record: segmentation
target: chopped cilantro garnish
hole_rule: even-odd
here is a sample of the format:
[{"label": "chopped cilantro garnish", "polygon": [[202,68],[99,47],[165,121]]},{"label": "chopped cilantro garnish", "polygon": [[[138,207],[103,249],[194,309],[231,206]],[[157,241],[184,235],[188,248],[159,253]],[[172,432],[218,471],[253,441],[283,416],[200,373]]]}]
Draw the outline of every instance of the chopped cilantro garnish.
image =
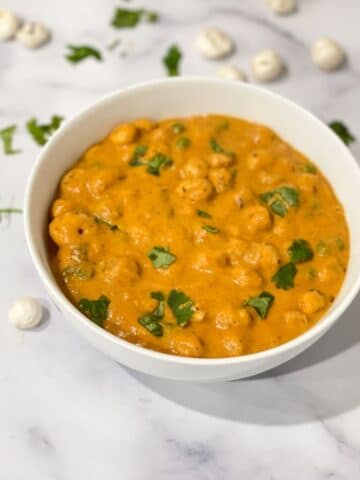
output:
[{"label": "chopped cilantro garnish", "polygon": [[140,166],[145,164],[142,161],[142,157],[147,153],[148,147],[144,145],[137,145],[134,150],[133,155],[129,162],[130,167],[131,166]]},{"label": "chopped cilantro garnish", "polygon": [[329,250],[330,250],[329,246],[322,240],[320,241],[319,241],[315,248],[317,254],[321,256],[324,256],[329,254]]},{"label": "chopped cilantro garnish", "polygon": [[300,263],[312,260],[313,256],[313,251],[310,245],[306,240],[302,239],[295,239],[291,245],[288,249],[289,257],[290,255],[291,262],[296,263]]},{"label": "chopped cilantro garnish", "polygon": [[2,218],[2,215],[10,215],[14,213],[18,213],[20,214],[22,213],[22,209],[16,208],[0,208],[0,222]]},{"label": "chopped cilantro garnish", "polygon": [[334,133],[338,135],[343,142],[347,145],[349,145],[355,141],[356,140],[352,133],[350,131],[345,125],[345,124],[340,121],[333,121],[329,123],[329,127],[333,130]]},{"label": "chopped cilantro garnish", "polygon": [[175,318],[178,326],[184,327],[188,324],[194,312],[194,305],[192,300],[182,291],[173,289],[169,294],[167,302]]},{"label": "chopped cilantro garnish", "polygon": [[215,234],[219,233],[219,229],[215,227],[210,225],[204,224],[203,226],[202,224],[202,229],[208,233]]},{"label": "chopped cilantro garnish", "polygon": [[150,260],[155,268],[166,269],[173,263],[176,261],[177,257],[170,252],[169,249],[161,246],[155,246],[149,251],[147,255]]},{"label": "chopped cilantro garnish", "polygon": [[177,135],[185,131],[185,126],[183,124],[179,123],[174,123],[171,127],[172,132]]},{"label": "chopped cilantro garnish", "polygon": [[230,157],[234,157],[234,153],[233,152],[229,152],[227,151],[221,146],[219,144],[215,138],[211,138],[209,142],[209,145],[212,150],[216,153],[222,153]]},{"label": "chopped cilantro garnish", "polygon": [[73,45],[67,45],[69,52],[65,57],[69,62],[74,63],[78,63],[89,57],[93,57],[98,61],[102,61],[102,56],[99,50],[87,45],[81,45],[77,46]]},{"label": "chopped cilantro garnish", "polygon": [[45,145],[52,133],[58,129],[62,122],[63,118],[57,115],[53,115],[49,124],[45,124],[39,125],[37,119],[33,118],[28,121],[26,125],[28,131],[35,141],[37,143],[40,145]]},{"label": "chopped cilantro garnish", "polygon": [[95,222],[101,225],[103,225],[110,229],[111,231],[115,231],[119,229],[120,228],[116,225],[106,221],[99,217],[95,217]]},{"label": "chopped cilantro garnish", "polygon": [[143,315],[139,317],[138,322],[144,327],[153,335],[159,337],[163,335],[163,327],[160,322],[163,319],[165,310],[165,297],[163,293],[159,291],[155,292],[151,292],[150,297],[159,302],[158,304],[152,312]]},{"label": "chopped cilantro garnish", "polygon": [[248,306],[253,308],[258,314],[262,319],[265,319],[268,313],[268,311],[274,300],[274,296],[268,292],[264,291],[259,296],[251,297],[244,303],[244,306]]},{"label": "chopped cilantro garnish", "polygon": [[176,146],[180,149],[186,149],[190,146],[191,142],[188,137],[180,137],[176,142]]},{"label": "chopped cilantro garnish", "polygon": [[127,28],[133,28],[143,19],[149,23],[155,23],[159,20],[159,15],[154,11],[148,11],[144,9],[132,9],[116,8],[114,12],[113,17],[111,23],[112,26],[118,29]]},{"label": "chopped cilantro garnish", "polygon": [[8,155],[11,154],[16,154],[21,152],[21,151],[17,149],[13,149],[12,144],[13,140],[13,136],[17,127],[15,126],[17,125],[12,125],[10,126],[5,128],[1,130],[0,131],[0,139],[2,140],[3,144],[3,152]]},{"label": "chopped cilantro garnish", "polygon": [[197,212],[197,214],[199,217],[211,219],[212,217],[208,212],[198,209]]},{"label": "chopped cilantro garnish", "polygon": [[168,76],[175,76],[179,75],[179,69],[180,63],[182,56],[182,54],[180,50],[177,45],[172,45],[167,51],[166,55],[164,56],[162,60],[165,67],[167,71]]},{"label": "chopped cilantro garnish", "polygon": [[286,264],[279,268],[275,275],[273,275],[272,280],[275,284],[277,288],[287,290],[294,287],[294,279],[297,272],[297,269],[294,263],[291,262]]},{"label": "chopped cilantro garnish", "polygon": [[300,167],[300,171],[306,173],[313,174],[317,173],[317,170],[315,166],[311,164],[305,164],[301,166]]},{"label": "chopped cilantro garnish", "polygon": [[158,153],[152,157],[147,163],[147,166],[146,171],[151,174],[157,176],[161,175],[160,174],[160,170],[164,168],[169,167],[172,165],[172,160],[163,154],[162,153]]},{"label": "chopped cilantro garnish", "polygon": [[110,301],[106,296],[102,295],[96,300],[91,300],[84,298],[79,301],[79,307],[81,311],[93,321],[93,322],[102,327],[107,317],[108,313],[108,308]]},{"label": "chopped cilantro garnish", "polygon": [[282,186],[274,190],[262,193],[259,198],[270,207],[274,214],[283,217],[285,216],[288,210],[288,207],[295,207],[299,205],[299,193],[295,188],[286,186]]}]

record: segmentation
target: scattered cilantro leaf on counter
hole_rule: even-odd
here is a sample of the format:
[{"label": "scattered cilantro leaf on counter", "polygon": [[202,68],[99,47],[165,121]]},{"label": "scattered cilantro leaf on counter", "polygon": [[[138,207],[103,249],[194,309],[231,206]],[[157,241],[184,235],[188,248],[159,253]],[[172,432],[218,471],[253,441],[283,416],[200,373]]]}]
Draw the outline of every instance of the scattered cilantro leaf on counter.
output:
[{"label": "scattered cilantro leaf on counter", "polygon": [[213,226],[207,224],[203,224],[205,225],[202,225],[202,229],[208,233],[215,234],[219,233],[219,229]]},{"label": "scattered cilantro leaf on counter", "polygon": [[198,209],[197,211],[197,215],[200,217],[204,218],[211,219],[212,217],[208,212]]},{"label": "scattered cilantro leaf on counter", "polygon": [[344,144],[348,146],[356,140],[355,138],[348,128],[343,122],[336,120],[329,123],[328,126],[332,129],[334,133],[340,137],[340,138],[344,143]]},{"label": "scattered cilantro leaf on counter", "polygon": [[156,23],[159,19],[159,15],[157,12],[153,11],[146,11],[145,14],[145,18],[148,23]]},{"label": "scattered cilantro leaf on counter", "polygon": [[2,140],[3,144],[3,153],[7,155],[20,153],[21,151],[17,149],[13,149],[12,144],[13,140],[13,136],[16,130],[16,125],[12,125],[7,127],[0,130],[0,139]]},{"label": "scattered cilantro leaf on counter", "polygon": [[313,251],[310,245],[306,240],[302,239],[296,239],[288,249],[289,257],[290,255],[291,262],[296,263],[300,263],[312,260],[313,256]]},{"label": "scattered cilantro leaf on counter", "polygon": [[107,317],[108,313],[108,308],[110,301],[106,296],[102,295],[96,300],[91,300],[84,298],[79,301],[79,307],[82,312],[95,323],[99,326],[102,327]]},{"label": "scattered cilantro leaf on counter", "polygon": [[154,11],[148,11],[144,9],[134,9],[116,8],[114,12],[113,17],[111,21],[111,25],[115,28],[119,29],[126,28],[133,28],[137,26],[139,22],[143,19],[149,23],[155,23],[158,21],[159,17],[158,13]]},{"label": "scattered cilantro leaf on counter", "polygon": [[160,170],[163,168],[170,167],[173,163],[171,159],[161,153],[158,153],[152,157],[147,163],[147,166],[146,171],[150,174],[157,176],[161,175],[160,174]]},{"label": "scattered cilantro leaf on counter", "polygon": [[159,291],[155,292],[151,292],[150,297],[159,302],[158,304],[152,312],[145,314],[138,318],[138,322],[145,328],[153,335],[159,337],[163,335],[163,327],[160,322],[163,319],[165,310],[165,297],[163,293]]},{"label": "scattered cilantro leaf on counter", "polygon": [[287,290],[294,287],[294,279],[297,272],[297,269],[294,263],[290,262],[280,267],[278,271],[273,275],[272,280],[275,283],[276,287],[285,290]]},{"label": "scattered cilantro leaf on counter", "polygon": [[162,60],[165,67],[167,71],[168,76],[178,76],[179,72],[180,62],[182,58],[182,54],[178,46],[174,44],[174,45],[170,46]]},{"label": "scattered cilantro leaf on counter", "polygon": [[191,298],[188,297],[183,291],[172,289],[168,296],[167,302],[175,318],[178,326],[185,327],[189,322],[194,312],[194,304]]},{"label": "scattered cilantro leaf on counter", "polygon": [[45,124],[39,125],[37,119],[33,118],[28,121],[26,125],[28,131],[33,138],[35,142],[41,145],[45,145],[48,139],[54,131],[56,131],[62,123],[63,119],[61,116],[53,115],[49,124]]},{"label": "scattered cilantro leaf on counter", "polygon": [[142,157],[147,153],[148,147],[144,145],[137,145],[134,150],[133,155],[129,162],[130,167],[131,166],[140,166],[145,164],[142,161]]},{"label": "scattered cilantro leaf on counter", "polygon": [[67,45],[69,52],[65,57],[69,62],[74,63],[78,63],[89,57],[93,57],[98,61],[102,61],[102,56],[99,50],[87,45],[81,45],[77,46],[73,45]]},{"label": "scattered cilantro leaf on counter", "polygon": [[20,214],[23,213],[22,209],[16,208],[0,208],[0,222],[2,218],[2,215],[10,215],[16,213]]},{"label": "scattered cilantro leaf on counter", "polygon": [[168,250],[170,249],[160,246],[155,246],[149,251],[147,255],[150,260],[155,268],[166,269],[173,263],[176,261],[177,257]]},{"label": "scattered cilantro leaf on counter", "polygon": [[274,296],[268,292],[264,291],[258,296],[252,297],[250,297],[245,303],[244,301],[244,306],[248,306],[253,308],[258,314],[262,319],[265,319],[268,313],[268,311],[274,300]]}]

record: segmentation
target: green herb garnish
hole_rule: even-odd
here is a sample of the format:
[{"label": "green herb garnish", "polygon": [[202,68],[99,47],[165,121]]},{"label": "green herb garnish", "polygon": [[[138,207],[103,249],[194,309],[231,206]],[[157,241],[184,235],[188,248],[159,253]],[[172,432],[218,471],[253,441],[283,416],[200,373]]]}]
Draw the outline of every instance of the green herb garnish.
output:
[{"label": "green herb garnish", "polygon": [[21,150],[17,149],[13,149],[12,144],[13,140],[13,136],[17,127],[15,126],[17,125],[12,125],[10,126],[5,128],[1,130],[0,131],[0,139],[2,140],[3,144],[3,152],[8,155],[11,154],[16,154],[21,152]]},{"label": "green herb garnish", "polygon": [[98,61],[102,61],[102,56],[99,50],[87,45],[82,45],[78,46],[72,45],[67,45],[69,52],[65,57],[69,62],[74,63],[78,63],[89,57],[93,57]]},{"label": "green herb garnish", "polygon": [[321,256],[324,256],[329,254],[329,246],[322,240],[320,241],[319,241],[315,248],[317,254]]},{"label": "green herb garnish", "polygon": [[126,28],[132,28],[136,26],[140,21],[144,13],[144,9],[138,9],[132,10],[130,9],[116,8],[113,17],[111,21],[111,25],[117,29]]},{"label": "green herb garnish", "polygon": [[18,213],[21,214],[23,212],[22,209],[16,208],[0,208],[0,220],[1,222],[2,215],[10,215],[14,213]]},{"label": "green herb garnish", "polygon": [[286,186],[282,186],[274,190],[262,193],[259,198],[270,207],[273,213],[279,216],[284,217],[287,212],[289,207],[295,207],[299,205],[299,193],[295,188]]},{"label": "green herb garnish", "polygon": [[219,229],[215,227],[210,225],[204,224],[203,226],[202,224],[202,229],[208,233],[215,234],[219,233]]},{"label": "green herb garnish", "polygon": [[190,297],[188,297],[183,291],[173,289],[169,294],[167,302],[173,314],[176,319],[177,325],[184,327],[189,323],[194,312],[194,304]]},{"label": "green herb garnish", "polygon": [[221,153],[226,155],[230,157],[234,157],[234,153],[233,152],[229,152],[227,151],[221,146],[220,145],[215,138],[211,138],[209,142],[209,145],[212,150],[216,153]]},{"label": "green herb garnish", "polygon": [[175,76],[179,75],[179,69],[180,63],[182,56],[182,54],[180,50],[177,45],[172,45],[167,51],[166,55],[164,56],[162,60],[165,67],[167,71],[168,76]]},{"label": "green herb garnish", "polygon": [[285,290],[287,290],[294,287],[294,279],[297,272],[297,269],[294,263],[290,262],[280,267],[276,274],[272,276],[272,281],[275,283],[276,287]]},{"label": "green herb garnish", "polygon": [[185,126],[183,124],[179,123],[174,123],[171,127],[172,132],[177,135],[185,131]]},{"label": "green herb garnish", "polygon": [[147,255],[150,260],[155,268],[166,269],[173,263],[176,261],[177,257],[170,252],[169,249],[161,246],[155,246],[149,251]]},{"label": "green herb garnish", "polygon": [[102,295],[96,300],[91,300],[84,298],[79,301],[79,307],[82,312],[91,320],[98,325],[102,327],[107,317],[108,313],[108,308],[110,301],[106,296]]},{"label": "green herb garnish", "polygon": [[269,292],[263,291],[259,296],[251,297],[244,303],[244,306],[248,306],[253,308],[258,314],[262,319],[265,319],[268,313],[268,311],[273,302],[275,297],[271,294]]},{"label": "green herb garnish", "polygon": [[355,141],[356,140],[355,138],[348,128],[340,121],[336,121],[329,122],[329,126],[333,131],[344,143],[344,144],[349,145]]},{"label": "green herb garnish", "polygon": [[167,167],[170,167],[173,163],[171,159],[161,153],[158,153],[152,157],[147,163],[146,165],[147,165],[146,171],[151,174],[157,176],[161,175],[160,174],[160,170]]},{"label": "green herb garnish", "polygon": [[317,170],[315,166],[311,164],[300,165],[300,171],[306,173],[313,174],[317,173]]},{"label": "green herb garnish", "polygon": [[342,238],[340,237],[336,237],[335,239],[335,243],[339,251],[343,251],[345,248],[345,244]]},{"label": "green herb garnish", "polygon": [[153,335],[159,337],[163,336],[163,327],[160,322],[164,318],[165,304],[165,297],[162,292],[158,291],[159,292],[151,292],[150,297],[159,302],[158,304],[152,312],[143,315],[139,317],[138,322],[144,327]]},{"label": "green herb garnish", "polygon": [[186,149],[190,146],[191,142],[190,142],[189,138],[185,137],[180,137],[176,142],[176,146],[180,149]]},{"label": "green herb garnish", "polygon": [[157,12],[151,11],[146,11],[145,14],[145,18],[148,23],[156,23],[159,19],[159,14]]},{"label": "green herb garnish", "polygon": [[289,257],[290,255],[291,262],[296,263],[300,263],[312,260],[313,256],[313,251],[310,245],[306,240],[302,239],[296,239],[288,249]]},{"label": "green herb garnish", "polygon": [[95,222],[100,225],[103,225],[110,229],[111,231],[115,231],[119,229],[120,228],[116,225],[106,221],[99,217],[93,217],[95,218]]},{"label": "green herb garnish", "polygon": [[57,130],[60,126],[63,120],[63,118],[57,115],[53,115],[49,124],[45,124],[39,125],[37,119],[33,118],[28,121],[26,125],[28,131],[36,143],[40,145],[45,145],[52,133]]},{"label": "green herb garnish", "polygon": [[196,213],[197,213],[198,216],[204,218],[211,219],[212,217],[208,212],[198,209]]},{"label": "green herb garnish", "polygon": [[142,157],[147,153],[148,147],[144,145],[137,145],[134,150],[133,155],[129,162],[130,167],[131,166],[139,166],[144,165],[144,162],[142,161]]}]

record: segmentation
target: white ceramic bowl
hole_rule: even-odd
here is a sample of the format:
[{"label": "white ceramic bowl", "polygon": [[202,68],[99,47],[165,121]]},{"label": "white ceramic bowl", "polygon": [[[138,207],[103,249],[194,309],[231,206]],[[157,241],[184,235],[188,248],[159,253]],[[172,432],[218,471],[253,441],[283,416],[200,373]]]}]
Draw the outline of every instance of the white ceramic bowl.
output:
[{"label": "white ceramic bowl", "polygon": [[[360,194],[360,171],[348,149],[332,132],[328,127],[309,113],[293,103],[270,92],[248,84],[202,78],[180,78],[159,80],[125,89],[102,99],[66,123],[43,149],[34,167],[28,183],[25,202],[25,227],[28,245],[35,265],[50,295],[73,325],[91,344],[122,364],[137,370],[160,377],[185,380],[210,381],[237,379],[253,375],[275,367],[302,352],[322,336],[339,318],[358,292],[360,285],[360,225],[359,216]],[[46,241],[49,206],[52,200],[60,178],[89,146],[101,139],[119,122],[130,121],[139,117],[163,118],[208,113],[228,114],[267,125],[275,130],[280,136],[315,162],[329,179],[345,209],[351,237],[351,253],[348,271],[341,291],[327,314],[310,330],[293,340],[278,347],[262,352],[244,356],[220,359],[194,359],[163,354],[136,346],[112,335],[90,321],[68,301],[56,283],[49,267],[46,250]]]}]

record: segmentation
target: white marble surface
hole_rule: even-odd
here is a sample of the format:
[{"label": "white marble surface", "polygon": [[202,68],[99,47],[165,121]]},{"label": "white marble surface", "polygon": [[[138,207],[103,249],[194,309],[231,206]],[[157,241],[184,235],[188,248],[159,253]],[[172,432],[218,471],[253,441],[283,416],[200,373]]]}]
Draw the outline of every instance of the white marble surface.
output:
[{"label": "white marble surface", "polygon": [[[360,479],[360,298],[356,301],[331,332],[303,355],[268,374],[244,381],[210,385],[190,385],[154,379],[126,370],[90,347],[74,332],[49,301],[31,262],[26,248],[21,215],[0,223],[0,277],[1,295],[0,320],[0,480],[89,480],[108,479],[139,480],[147,479],[206,480],[220,479],[281,480]],[[285,57],[289,68],[288,74],[270,87],[309,108],[325,120],[344,119],[360,140],[360,83],[359,0],[301,0],[298,14],[284,18],[274,17],[266,8],[263,0],[145,0],[140,4],[160,11],[162,19],[158,25],[146,25],[118,35],[109,25],[112,9],[121,1],[99,0],[2,0],[1,7],[12,8],[25,18],[43,21],[53,29],[53,43],[37,52],[26,51],[16,43],[0,44],[0,128],[15,122],[21,127],[14,144],[24,151],[20,156],[5,156],[0,152],[0,206],[21,206],[27,177],[39,149],[28,137],[22,125],[33,114],[45,121],[54,113],[68,117],[104,94],[122,86],[164,75],[160,59],[169,44],[177,41],[185,51],[182,74],[213,74],[219,64],[201,60],[193,48],[193,37],[200,28],[212,24],[232,33],[238,49],[231,60],[247,70],[251,55],[258,49],[272,45]],[[332,35],[344,45],[349,55],[348,66],[337,73],[329,75],[318,72],[309,60],[308,46],[318,35]],[[6,314],[9,304],[20,295],[32,295],[42,300],[49,312],[47,322],[34,332],[20,333],[8,324]],[[90,60],[76,66],[69,65],[63,58],[65,43],[88,43],[101,48],[120,35],[129,53],[126,59],[114,52],[105,52],[106,61],[100,64]],[[359,142],[352,150],[359,157]]]}]

